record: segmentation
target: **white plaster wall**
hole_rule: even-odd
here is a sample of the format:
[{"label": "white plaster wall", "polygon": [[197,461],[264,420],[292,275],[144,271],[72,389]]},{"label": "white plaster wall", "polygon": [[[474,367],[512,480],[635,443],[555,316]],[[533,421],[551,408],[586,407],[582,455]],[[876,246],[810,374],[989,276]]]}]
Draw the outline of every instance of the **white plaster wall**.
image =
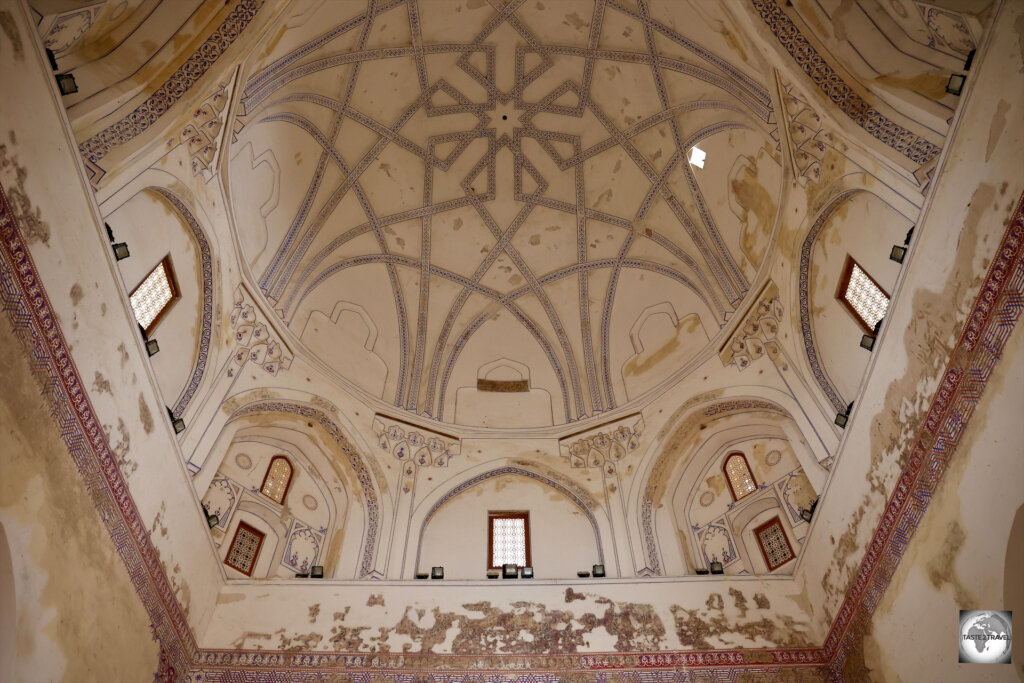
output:
[{"label": "white plaster wall", "polygon": [[569,578],[599,562],[595,531],[583,511],[563,494],[544,484],[517,475],[508,475],[484,481],[451,499],[438,509],[425,527],[420,538],[418,572],[428,572],[432,566],[444,566],[446,579],[477,579],[485,577],[488,563],[488,513],[502,511],[529,511],[531,560],[537,578]]}]

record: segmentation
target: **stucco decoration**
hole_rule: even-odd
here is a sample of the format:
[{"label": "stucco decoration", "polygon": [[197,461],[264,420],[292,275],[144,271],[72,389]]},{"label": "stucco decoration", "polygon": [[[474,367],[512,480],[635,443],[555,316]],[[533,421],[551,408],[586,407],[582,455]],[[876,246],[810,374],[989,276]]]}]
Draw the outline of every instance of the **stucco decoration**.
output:
[{"label": "stucco decoration", "polygon": [[630,416],[585,432],[561,439],[559,443],[559,452],[573,468],[601,468],[606,461],[615,462],[623,460],[640,447],[640,436],[643,432],[644,424],[642,415],[636,414]]},{"label": "stucco decoration", "polygon": [[414,461],[421,467],[447,467],[451,458],[460,453],[460,442],[458,438],[378,414],[374,418],[372,427],[380,450],[400,461]]},{"label": "stucco decoration", "polygon": [[235,73],[230,79],[219,84],[215,90],[194,110],[189,121],[182,129],[179,135],[182,143],[186,145],[190,157],[192,173],[207,181],[211,179],[219,166],[225,131],[225,109],[231,100],[235,82]]},{"label": "stucco decoration", "polygon": [[260,367],[271,376],[276,375],[280,370],[289,368],[294,356],[276,337],[266,323],[260,321],[257,311],[244,287],[240,284],[236,289],[234,297],[234,306],[230,318],[233,343],[237,345],[227,372],[229,377],[234,376],[244,364],[251,363]]}]

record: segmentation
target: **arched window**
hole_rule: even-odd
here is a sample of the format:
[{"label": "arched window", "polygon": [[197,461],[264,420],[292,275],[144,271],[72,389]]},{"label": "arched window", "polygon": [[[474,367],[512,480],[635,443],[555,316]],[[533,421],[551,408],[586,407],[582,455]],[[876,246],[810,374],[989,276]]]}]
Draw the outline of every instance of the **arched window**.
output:
[{"label": "arched window", "polygon": [[735,451],[727,456],[723,467],[733,498],[737,501],[757,490],[757,485],[744,455]]},{"label": "arched window", "polygon": [[261,493],[277,503],[282,504],[289,488],[292,475],[292,467],[286,456],[278,455],[273,457],[268,468],[261,487]]}]

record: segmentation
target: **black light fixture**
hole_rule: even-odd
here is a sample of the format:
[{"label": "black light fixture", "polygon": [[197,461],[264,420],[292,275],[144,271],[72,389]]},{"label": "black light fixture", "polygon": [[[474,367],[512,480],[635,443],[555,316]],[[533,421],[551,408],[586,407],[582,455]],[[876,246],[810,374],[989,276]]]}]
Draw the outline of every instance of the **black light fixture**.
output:
[{"label": "black light fixture", "polygon": [[965,75],[961,74],[952,74],[946,86],[946,91],[947,93],[959,96],[963,89],[965,82]]},{"label": "black light fixture", "polygon": [[710,571],[706,568],[697,568],[696,570],[696,574],[699,575],[708,575]]},{"label": "black light fixture", "polygon": [[156,339],[147,339],[145,343],[146,349],[149,357],[151,357],[160,351],[158,343]]},{"label": "black light fixture", "polygon": [[800,514],[801,518],[806,522],[810,523],[813,517],[818,501],[817,497],[811,503],[808,509],[800,508]]},{"label": "black light fixture", "polygon": [[309,573],[296,573],[294,578],[309,578]]},{"label": "black light fixture", "polygon": [[123,260],[129,257],[130,253],[126,242],[122,242],[113,244],[113,250],[115,257],[117,261]]},{"label": "black light fixture", "polygon": [[167,411],[172,423],[175,433],[178,434],[185,430],[185,423],[183,419],[175,416],[171,408],[167,407]]},{"label": "black light fixture", "polygon": [[429,573],[416,573],[415,578],[418,580],[422,580],[429,579]]},{"label": "black light fixture", "polygon": [[324,579],[324,567],[321,565],[315,565],[311,567],[310,574],[310,578]]},{"label": "black light fixture", "polygon": [[576,575],[580,578],[589,578],[591,574],[590,573],[589,571],[578,571]]},{"label": "black light fixture", "polygon": [[493,569],[489,569],[486,573],[487,579],[498,579],[501,574],[500,570]]},{"label": "black light fixture", "polygon": [[976,53],[976,49],[972,49],[968,54],[964,64],[964,70],[966,71],[970,70]]},{"label": "black light fixture", "polygon": [[514,564],[504,564],[503,566],[502,575],[504,579],[514,579],[518,578],[518,566]]},{"label": "black light fixture", "polygon": [[57,74],[55,78],[62,96],[77,93],[78,91],[77,85],[74,76],[71,74]]},{"label": "black light fixture", "polygon": [[45,52],[52,71],[56,71],[58,69],[58,65],[56,59],[55,54],[50,48],[45,48]]},{"label": "black light fixture", "polygon": [[872,350],[876,339],[875,335],[869,334],[863,334],[860,343],[860,347],[870,351]]},{"label": "black light fixture", "polygon": [[431,579],[444,579],[444,568],[440,566],[436,566],[431,568]]},{"label": "black light fixture", "polygon": [[854,404],[852,401],[847,407],[843,413],[837,413],[835,420],[835,424],[840,427],[845,428],[848,422],[849,416],[852,410]]},{"label": "black light fixture", "polygon": [[524,579],[530,579],[534,578],[534,572],[533,567],[523,567],[521,570],[520,577]]},{"label": "black light fixture", "polygon": [[208,525],[211,528],[218,526],[220,520],[218,515],[215,514],[211,515],[207,515],[207,519]]},{"label": "black light fixture", "polygon": [[719,575],[724,574],[724,568],[722,562],[718,561],[712,561],[709,566],[710,574],[717,574]]},{"label": "black light fixture", "polygon": [[890,254],[889,259],[897,263],[902,264],[904,259],[907,252],[907,248],[903,246],[897,245],[893,245]]},{"label": "black light fixture", "polygon": [[602,564],[594,564],[592,568],[592,573],[593,577],[598,578],[605,577],[605,566]]}]

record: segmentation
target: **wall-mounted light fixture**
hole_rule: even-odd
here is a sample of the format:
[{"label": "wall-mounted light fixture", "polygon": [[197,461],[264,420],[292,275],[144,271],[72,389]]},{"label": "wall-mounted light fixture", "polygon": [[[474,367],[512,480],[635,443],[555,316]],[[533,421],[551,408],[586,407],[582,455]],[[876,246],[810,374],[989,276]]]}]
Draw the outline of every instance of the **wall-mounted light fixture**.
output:
[{"label": "wall-mounted light fixture", "polygon": [[708,575],[710,571],[706,568],[697,568],[696,570],[696,574],[699,575]]},{"label": "wall-mounted light fixture", "polygon": [[52,71],[58,71],[58,65],[56,59],[55,54],[50,48],[45,48],[45,52]]},{"label": "wall-mounted light fixture", "polygon": [[296,573],[294,578],[309,578],[309,573]]},{"label": "wall-mounted light fixture", "polygon": [[598,578],[602,578],[606,576],[605,571],[605,566],[602,564],[594,564],[592,568],[592,573],[593,577]]},{"label": "wall-mounted light fixture", "polygon": [[130,256],[128,245],[124,242],[122,242],[113,244],[113,250],[115,257],[117,261],[124,260]]},{"label": "wall-mounted light fixture", "polygon": [[77,93],[79,91],[73,74],[58,74],[55,76],[61,96]]},{"label": "wall-mounted light fixture", "polygon": [[168,406],[167,411],[172,423],[172,425],[176,434],[179,434],[185,430],[185,423],[183,419],[179,417],[175,417],[173,411]]},{"label": "wall-mounted light fixture", "polygon": [[310,578],[324,579],[324,567],[321,565],[315,565],[311,567],[310,574]]},{"label": "wall-mounted light fixture", "polygon": [[580,578],[589,578],[591,574],[589,571],[578,571],[576,575]]},{"label": "wall-mounted light fixture", "polygon": [[703,168],[707,153],[695,146],[691,150],[690,156],[688,160],[690,164],[698,167],[699,168]]},{"label": "wall-mounted light fixture", "polygon": [[160,351],[159,346],[157,339],[147,339],[145,343],[146,349],[149,357],[153,356]]},{"label": "wall-mounted light fixture", "polygon": [[422,580],[429,579],[429,573],[416,573],[414,577],[418,580]]},{"label": "wall-mounted light fixture", "polygon": [[835,424],[841,428],[845,428],[848,422],[850,413],[854,404],[852,401],[847,407],[845,411],[841,413],[837,413],[835,420]]},{"label": "wall-mounted light fixture", "polygon": [[897,263],[902,264],[904,260],[907,251],[906,247],[898,245],[893,245],[890,254],[889,259]]},{"label": "wall-mounted light fixture", "polygon": [[965,75],[959,74],[952,74],[946,86],[946,92],[955,95],[959,96],[963,89],[965,82]]},{"label": "wall-mounted light fixture", "polygon": [[524,579],[530,579],[534,578],[534,572],[533,567],[523,567],[520,573],[520,577]]},{"label": "wall-mounted light fixture", "polygon": [[709,566],[710,572],[712,574],[718,574],[716,575],[724,574],[724,567],[722,562],[718,561],[712,561]]},{"label": "wall-mounted light fixture", "polygon": [[486,575],[488,579],[498,579],[501,574],[501,570],[491,569],[486,571]]},{"label": "wall-mounted light fixture", "polygon": [[431,579],[444,579],[444,568],[440,566],[436,566],[431,568]]},{"label": "wall-mounted light fixture", "polygon": [[875,343],[876,337],[871,334],[863,334],[860,343],[860,347],[869,351],[873,350],[873,347]]},{"label": "wall-mounted light fixture", "polygon": [[504,564],[503,566],[502,575],[504,579],[514,579],[518,578],[518,566],[514,564]]},{"label": "wall-mounted light fixture", "polygon": [[207,515],[207,521],[210,528],[214,528],[214,527],[218,526],[220,520],[218,515],[214,514],[212,515]]},{"label": "wall-mounted light fixture", "polygon": [[976,52],[973,48],[968,54],[964,64],[964,70],[969,71],[972,65]]}]

